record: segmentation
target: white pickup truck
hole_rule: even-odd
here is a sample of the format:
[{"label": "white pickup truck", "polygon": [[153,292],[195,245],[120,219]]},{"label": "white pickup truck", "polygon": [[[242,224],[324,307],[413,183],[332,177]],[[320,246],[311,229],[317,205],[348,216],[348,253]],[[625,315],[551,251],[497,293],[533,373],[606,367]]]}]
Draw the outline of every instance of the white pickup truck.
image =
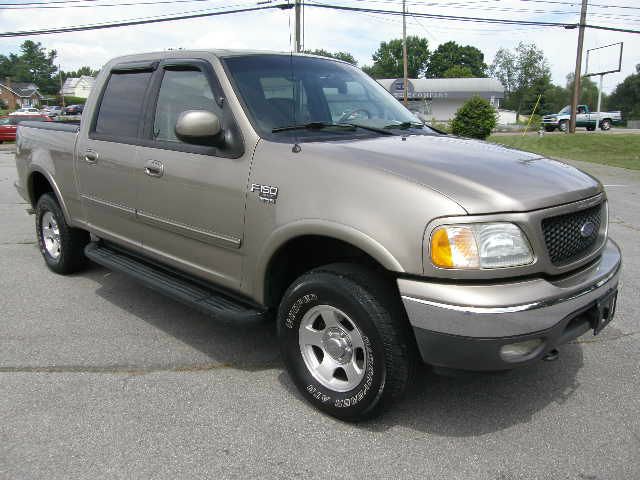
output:
[{"label": "white pickup truck", "polygon": [[[622,119],[620,111],[610,112],[590,112],[588,105],[578,105],[576,117],[576,127],[585,127],[589,131],[595,131],[598,126],[604,131],[609,130],[612,125],[617,125],[621,123]],[[566,131],[569,125],[571,113],[571,108],[568,104],[559,113],[543,116],[542,125],[546,131],[551,132],[557,128],[561,131]]]}]

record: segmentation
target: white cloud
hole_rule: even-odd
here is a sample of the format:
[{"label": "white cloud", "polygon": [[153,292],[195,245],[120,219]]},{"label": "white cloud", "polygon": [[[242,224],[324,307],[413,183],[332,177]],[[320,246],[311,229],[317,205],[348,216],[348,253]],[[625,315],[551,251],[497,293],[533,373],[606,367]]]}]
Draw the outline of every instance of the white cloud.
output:
[{"label": "white cloud", "polygon": [[[34,37],[29,39],[41,42],[46,48],[58,50],[58,60],[63,69],[72,70],[84,65],[99,67],[112,57],[130,53],[177,48],[243,48],[277,50],[289,50],[292,11],[271,10],[267,11],[130,27]],[[564,84],[566,75],[574,69],[577,30],[484,24],[426,19],[408,19],[408,33],[425,36],[433,47],[450,40],[476,46],[485,53],[488,64],[499,47],[513,48],[520,42],[535,43],[542,48],[550,62],[554,82]],[[402,31],[400,18],[320,9],[308,6],[305,10],[305,47],[350,51],[361,64],[371,63],[371,56],[381,41],[399,37]],[[0,31],[12,31],[103,22],[248,3],[242,1],[184,3],[171,5],[23,10],[3,10],[0,14]],[[409,3],[411,11],[455,15],[526,19],[572,23],[577,21],[576,8],[513,0],[497,2],[465,0],[448,4],[442,0],[440,6],[430,1],[428,6]],[[605,91],[611,90],[640,63],[640,35],[606,32],[588,29],[585,38],[585,48],[624,40],[623,72],[605,77]],[[640,29],[640,12],[638,10],[636,27],[619,18],[593,17],[588,22]],[[26,37],[0,39],[0,53],[15,52]],[[338,0],[334,0],[339,3],[388,9],[398,9],[400,4]],[[627,0],[629,6],[635,5],[634,0]],[[568,13],[556,14],[559,8]]]}]

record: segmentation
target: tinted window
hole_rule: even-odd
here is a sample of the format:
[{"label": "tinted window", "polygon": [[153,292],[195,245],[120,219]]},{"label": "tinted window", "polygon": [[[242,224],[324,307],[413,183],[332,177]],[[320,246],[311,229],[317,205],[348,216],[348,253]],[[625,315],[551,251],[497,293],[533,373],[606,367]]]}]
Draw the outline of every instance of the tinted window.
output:
[{"label": "tinted window", "polygon": [[207,110],[219,114],[210,85],[205,74],[198,70],[165,70],[158,98],[154,123],[154,139],[166,141],[179,142],[175,134],[175,125],[180,113],[189,110]]},{"label": "tinted window", "polygon": [[153,72],[128,72],[126,73],[113,73],[109,80],[102,99],[95,128],[95,133],[121,137],[137,137],[138,128],[142,118],[142,106],[146,90]]},{"label": "tinted window", "polygon": [[[404,107],[380,85],[360,70],[348,64],[320,58],[269,54],[231,57],[224,60],[237,90],[247,108],[247,112],[261,135],[268,138],[279,138],[292,132],[280,131],[276,137],[272,136],[273,130],[294,124],[303,124],[311,122],[328,123],[340,123],[373,128],[389,128],[406,123],[422,127],[420,121]],[[349,136],[354,130],[317,129],[305,132],[296,130],[295,135],[335,135],[340,132]]]}]

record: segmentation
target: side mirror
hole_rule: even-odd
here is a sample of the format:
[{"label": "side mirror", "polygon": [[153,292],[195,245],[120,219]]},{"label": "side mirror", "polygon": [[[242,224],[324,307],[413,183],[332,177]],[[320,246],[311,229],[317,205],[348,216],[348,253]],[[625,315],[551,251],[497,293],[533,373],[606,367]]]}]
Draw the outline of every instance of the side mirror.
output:
[{"label": "side mirror", "polygon": [[219,117],[215,113],[204,110],[189,110],[181,113],[176,121],[175,130],[176,136],[185,142],[198,144],[211,143],[213,139],[221,133],[222,129]]}]

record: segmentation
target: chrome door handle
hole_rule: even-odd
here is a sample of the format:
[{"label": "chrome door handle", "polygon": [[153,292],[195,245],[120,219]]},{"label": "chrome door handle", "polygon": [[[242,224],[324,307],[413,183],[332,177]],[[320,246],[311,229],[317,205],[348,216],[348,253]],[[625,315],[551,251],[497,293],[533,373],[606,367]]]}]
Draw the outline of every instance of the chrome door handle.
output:
[{"label": "chrome door handle", "polygon": [[87,150],[84,155],[84,158],[87,163],[94,164],[98,161],[99,156],[98,153],[92,150]]},{"label": "chrome door handle", "polygon": [[162,177],[164,173],[164,166],[161,161],[154,160],[150,160],[146,162],[144,170],[145,174],[151,177]]}]

